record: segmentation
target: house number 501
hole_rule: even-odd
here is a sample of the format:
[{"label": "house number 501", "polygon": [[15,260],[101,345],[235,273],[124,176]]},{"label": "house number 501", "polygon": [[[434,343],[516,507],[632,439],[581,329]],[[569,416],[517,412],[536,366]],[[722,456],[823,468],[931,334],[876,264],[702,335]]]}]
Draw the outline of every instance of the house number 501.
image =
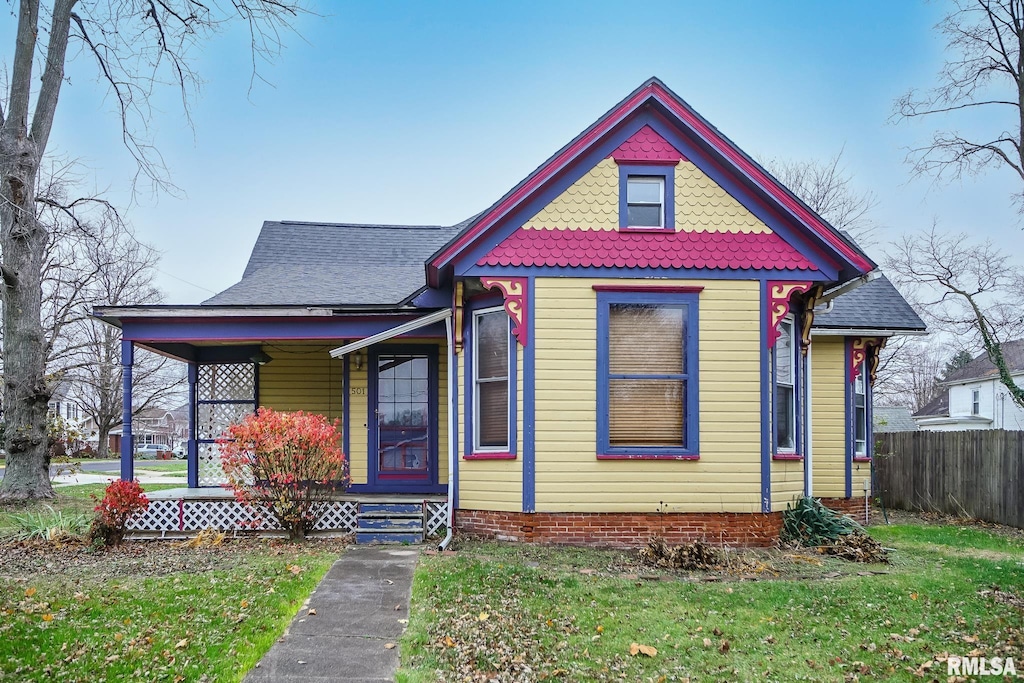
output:
[{"label": "house number 501", "polygon": [[352,387],[350,390],[351,395],[366,395],[367,391],[367,387]]}]

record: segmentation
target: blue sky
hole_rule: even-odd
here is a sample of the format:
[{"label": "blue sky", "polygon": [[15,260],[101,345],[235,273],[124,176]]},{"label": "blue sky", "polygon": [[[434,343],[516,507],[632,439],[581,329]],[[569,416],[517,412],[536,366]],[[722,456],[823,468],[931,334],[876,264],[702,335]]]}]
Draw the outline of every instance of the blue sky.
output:
[{"label": "blue sky", "polygon": [[[1008,195],[1016,185],[1008,172],[1000,170],[949,185],[910,179],[904,148],[924,140],[939,121],[894,125],[888,122],[893,100],[909,88],[931,85],[943,59],[943,42],[933,28],[947,8],[944,2],[680,2],[320,2],[312,6],[321,16],[302,17],[279,60],[260,71],[272,85],[257,83],[250,93],[245,35],[234,30],[205,45],[194,61],[206,84],[191,109],[196,130],[189,130],[171,91],[160,93],[153,122],[156,142],[183,197],[141,195],[126,214],[140,236],[163,253],[158,281],[172,303],[195,303],[238,281],[263,219],[452,224],[486,207],[649,76],[656,75],[755,158],[825,159],[841,150],[858,189],[874,191],[880,203],[873,213],[882,241],[932,224],[996,238],[1020,235]],[[119,123],[88,62],[80,58],[70,65],[50,149],[82,160],[115,201],[127,202],[134,165],[119,141]],[[9,51],[14,20],[6,13],[0,27],[0,44]]]}]

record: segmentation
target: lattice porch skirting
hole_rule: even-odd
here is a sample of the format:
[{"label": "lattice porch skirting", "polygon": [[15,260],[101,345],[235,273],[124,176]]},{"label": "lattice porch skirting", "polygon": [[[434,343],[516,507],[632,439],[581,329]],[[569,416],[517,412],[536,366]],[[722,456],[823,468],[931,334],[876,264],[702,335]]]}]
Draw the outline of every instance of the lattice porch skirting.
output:
[{"label": "lattice porch skirting", "polygon": [[[129,539],[154,538],[188,538],[207,528],[237,535],[255,535],[275,536],[285,534],[270,514],[258,514],[251,508],[232,499],[178,499],[152,499],[146,511],[128,521]],[[320,504],[325,508],[311,535],[343,535],[355,532],[360,500],[338,500]],[[445,501],[423,500],[426,536],[438,535],[446,524],[446,505]]]}]

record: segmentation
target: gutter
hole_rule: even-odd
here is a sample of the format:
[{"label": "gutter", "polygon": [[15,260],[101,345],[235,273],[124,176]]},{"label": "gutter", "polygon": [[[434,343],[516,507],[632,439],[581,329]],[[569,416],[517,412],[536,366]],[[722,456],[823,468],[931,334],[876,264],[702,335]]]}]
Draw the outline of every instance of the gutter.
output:
[{"label": "gutter", "polygon": [[816,305],[826,304],[841,295],[849,292],[881,277],[881,271],[877,268],[871,271],[824,292],[816,301]]}]

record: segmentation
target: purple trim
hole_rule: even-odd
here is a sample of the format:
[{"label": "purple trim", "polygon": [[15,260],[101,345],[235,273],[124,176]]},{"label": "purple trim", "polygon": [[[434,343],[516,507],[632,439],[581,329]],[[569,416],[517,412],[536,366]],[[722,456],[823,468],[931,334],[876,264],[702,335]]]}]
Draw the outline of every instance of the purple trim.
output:
[{"label": "purple trim", "polygon": [[123,481],[130,481],[134,479],[134,455],[132,427],[133,408],[132,403],[132,374],[134,359],[134,349],[131,340],[122,339],[121,346],[121,360],[123,377],[122,384],[123,397],[121,450],[120,459],[120,476]]},{"label": "purple trim", "polygon": [[[767,343],[768,335],[767,316],[762,315],[760,319],[760,354],[761,376],[760,388],[761,414],[761,505],[763,514],[772,512],[771,497],[771,468],[772,440],[770,432],[771,406],[771,386],[772,376],[769,365],[769,351]],[[768,281],[762,280],[760,284],[761,311],[767,311],[769,298],[768,293]]]},{"label": "purple trim", "polygon": [[804,461],[804,456],[798,453],[787,453],[782,453],[772,455],[772,460],[781,461]]},{"label": "purple trim", "polygon": [[856,456],[853,458],[853,462],[871,462],[872,460],[873,459],[869,456]]},{"label": "purple trim", "polygon": [[[523,512],[532,513],[536,508],[536,475],[535,412],[535,377],[536,373],[535,358],[536,342],[523,349],[524,359],[523,378],[524,382],[523,403],[524,435],[522,477],[522,500]],[[535,298],[535,278],[529,277],[527,290],[528,308],[532,311],[536,311]],[[530,315],[528,321],[528,337],[535,341],[535,315]]]},{"label": "purple trim", "polygon": [[189,396],[188,415],[187,467],[187,484],[189,488],[199,488],[199,473],[197,431],[198,426],[197,415],[197,389],[198,365],[194,362],[188,364],[187,372],[188,378],[188,392]]},{"label": "purple trim", "polygon": [[474,453],[463,455],[463,460],[513,460],[517,459],[517,455],[512,452],[493,453],[489,452],[483,452],[479,453]]},{"label": "purple trim", "polygon": [[850,379],[853,367],[851,361],[852,340],[848,336],[845,340],[845,352],[844,393],[845,416],[844,421],[846,434],[844,460],[845,498],[852,498],[852,463],[855,452],[855,433],[852,423],[853,404],[854,398],[853,383]]},{"label": "purple trim", "polygon": [[[475,448],[475,388],[473,384],[475,357],[474,339],[475,335],[475,314],[481,310],[492,308],[503,308],[505,302],[503,294],[489,292],[467,299],[464,308],[463,343],[463,356],[466,369],[463,388],[466,399],[464,410],[464,440],[463,459],[489,459],[481,456],[491,455],[485,451],[477,452]],[[509,400],[508,433],[508,447],[506,453],[511,454],[512,458],[517,457],[517,418],[518,412],[517,379],[518,375],[517,360],[517,339],[512,333],[512,323],[510,318],[508,345],[509,356],[508,363]],[[531,283],[527,282],[525,286],[529,298]],[[497,455],[505,454],[500,451]]]},{"label": "purple trim", "polygon": [[705,290],[703,286],[650,285],[593,285],[591,290],[599,292],[641,292],[664,293],[699,293]]},{"label": "purple trim", "polygon": [[[617,161],[619,174],[619,228],[631,231],[660,231],[675,232],[675,207],[674,200],[675,190],[674,179],[676,164],[672,163],[668,165],[660,164],[656,165],[623,161]],[[634,177],[660,178],[662,182],[662,225],[654,227],[638,226],[630,226],[628,222],[628,180]]]},{"label": "purple trim", "polygon": [[342,447],[345,455],[348,459],[351,467],[351,454],[350,439],[351,429],[350,420],[351,416],[350,407],[351,378],[350,373],[350,355],[346,354],[343,358],[343,372],[342,383],[343,387],[342,406],[343,421],[342,426]]},{"label": "purple trim", "polygon": [[[123,339],[152,342],[237,341],[263,342],[279,340],[314,339],[355,339],[368,337],[414,319],[423,315],[418,312],[411,315],[374,317],[370,320],[340,317],[309,319],[305,318],[271,319],[238,318],[230,319],[153,319],[123,322]],[[421,338],[444,338],[446,334],[444,323],[436,323],[403,336]]]},{"label": "purple trim", "polygon": [[[452,384],[455,394],[451,397],[450,408],[454,413],[454,417],[446,427],[455,431],[454,435],[450,437],[450,442],[457,450],[459,436],[457,432],[459,423],[459,412],[460,408],[458,388],[459,384],[459,361],[460,357],[464,358],[464,354],[454,356],[446,349],[449,364],[448,373],[454,373]],[[449,464],[453,469],[453,485],[451,494],[453,499],[451,503],[453,510],[458,508],[459,490],[459,457],[452,457]],[[453,321],[453,340],[454,338],[454,319]],[[452,309],[456,308],[453,301]]]},{"label": "purple trim", "polygon": [[418,308],[445,308],[450,306],[452,298],[452,293],[450,290],[431,288],[426,288],[417,294],[411,299],[411,304]]},{"label": "purple trim", "polygon": [[638,454],[599,454],[595,457],[599,460],[676,460],[693,461],[701,459],[699,454],[659,454],[640,453]]},{"label": "purple trim", "polygon": [[[597,452],[606,456],[622,455],[631,458],[642,455],[657,456],[696,456],[699,452],[699,334],[698,293],[668,293],[643,291],[621,292],[598,291],[597,299]],[[685,307],[686,325],[686,335],[683,341],[685,358],[684,372],[667,375],[642,374],[612,375],[609,371],[609,311],[611,304],[655,304]],[[684,442],[675,447],[615,447],[610,444],[609,426],[610,418],[609,392],[611,379],[674,379],[686,382],[684,432]]]}]

